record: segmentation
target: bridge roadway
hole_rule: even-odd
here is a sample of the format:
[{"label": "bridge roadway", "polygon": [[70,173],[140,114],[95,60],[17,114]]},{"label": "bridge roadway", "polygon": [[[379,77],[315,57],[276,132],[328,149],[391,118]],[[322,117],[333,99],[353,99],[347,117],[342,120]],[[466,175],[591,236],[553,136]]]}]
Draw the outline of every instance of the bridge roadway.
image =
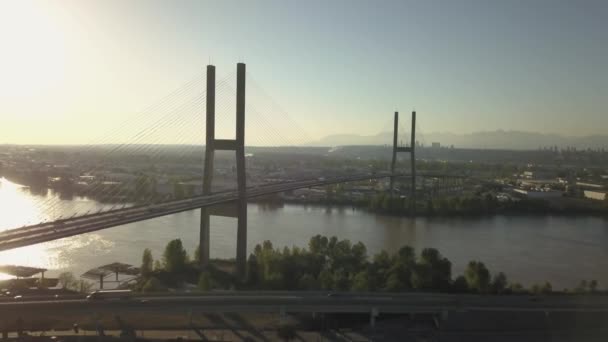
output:
[{"label": "bridge roadway", "polygon": [[167,293],[136,296],[126,299],[87,300],[80,296],[66,297],[62,299],[36,298],[23,298],[18,301],[11,299],[0,300],[0,315],[8,314],[12,317],[19,315],[42,315],[60,312],[76,314],[136,312],[157,313],[235,313],[253,312],[296,313],[391,313],[395,314],[418,313],[433,313],[479,311],[494,312],[498,311],[555,313],[560,312],[585,312],[608,313],[608,297],[597,295],[592,296],[554,295],[534,297],[527,295],[483,295],[420,293],[335,293],[332,297],[322,292],[285,291],[273,292],[256,291],[238,292],[221,291],[198,294],[189,294],[173,295]]},{"label": "bridge roadway", "polygon": [[[229,191],[193,197],[187,199],[167,201],[162,203],[129,207],[68,218],[46,223],[42,223],[4,231],[0,232],[0,251],[21,247],[86,233],[131,223],[204,207],[231,202],[237,200],[239,194],[235,191]],[[247,197],[250,198],[297,189],[348,182],[391,177],[404,177],[408,175],[400,173],[392,175],[388,171],[378,173],[369,173],[329,178],[322,178],[294,181],[249,187],[247,191]]]}]

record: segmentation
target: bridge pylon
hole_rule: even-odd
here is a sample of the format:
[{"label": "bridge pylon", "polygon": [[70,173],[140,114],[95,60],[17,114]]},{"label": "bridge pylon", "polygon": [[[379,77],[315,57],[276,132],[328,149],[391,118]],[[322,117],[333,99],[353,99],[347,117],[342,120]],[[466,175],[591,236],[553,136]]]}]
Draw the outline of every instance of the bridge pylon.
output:
[{"label": "bridge pylon", "polygon": [[[399,112],[394,112],[394,126],[393,147],[391,167],[391,174],[395,174],[395,170],[398,152],[410,153],[411,161],[411,179],[410,200],[412,211],[415,215],[416,205],[416,178],[415,155],[415,149],[416,143],[415,138],[416,116],[416,112],[412,110],[411,119],[411,141],[410,146],[399,146],[398,143]],[[390,189],[391,197],[394,193],[394,175],[390,179]]]},{"label": "bridge pylon", "polygon": [[[236,266],[237,276],[243,278],[246,272],[247,242],[247,204],[244,143],[245,139],[245,85],[246,65],[242,63],[237,63],[236,124],[236,139],[215,139],[215,66],[207,65],[206,128],[206,143],[202,194],[207,195],[212,193],[214,155],[217,150],[235,151],[236,161],[238,199],[236,203],[236,209],[230,214],[223,214],[223,216],[237,217],[237,233]],[[209,265],[210,255],[210,216],[215,213],[213,207],[202,207],[201,212],[199,250],[200,266],[202,270]]]}]

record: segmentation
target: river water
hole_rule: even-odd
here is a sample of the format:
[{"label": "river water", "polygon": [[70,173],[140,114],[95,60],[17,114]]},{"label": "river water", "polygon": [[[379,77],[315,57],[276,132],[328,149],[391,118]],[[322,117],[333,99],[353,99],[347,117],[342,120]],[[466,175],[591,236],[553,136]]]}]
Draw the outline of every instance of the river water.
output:
[{"label": "river water", "polygon": [[[509,279],[526,285],[547,280],[557,289],[575,286],[582,279],[597,279],[601,288],[608,287],[608,219],[594,217],[528,216],[499,216],[483,218],[405,218],[377,215],[362,210],[296,205],[273,206],[250,204],[248,210],[248,252],[258,243],[268,239],[276,246],[306,246],[310,237],[319,234],[364,242],[370,255],[383,249],[393,252],[406,244],[417,248],[434,247],[453,262],[453,274],[460,274],[469,260],[482,260],[492,272],[504,271]],[[160,256],[167,242],[179,237],[191,254],[198,243],[199,211],[190,211],[27,247],[0,252],[0,265],[13,264],[48,268],[51,276],[68,269],[78,275],[91,268],[117,261],[140,265],[142,250],[150,247],[155,258]],[[84,198],[63,200],[49,192],[45,195],[34,195],[26,188],[0,178],[0,231],[53,217],[102,208],[98,202]],[[236,245],[236,218],[211,217],[211,254],[212,258],[234,258]]]}]

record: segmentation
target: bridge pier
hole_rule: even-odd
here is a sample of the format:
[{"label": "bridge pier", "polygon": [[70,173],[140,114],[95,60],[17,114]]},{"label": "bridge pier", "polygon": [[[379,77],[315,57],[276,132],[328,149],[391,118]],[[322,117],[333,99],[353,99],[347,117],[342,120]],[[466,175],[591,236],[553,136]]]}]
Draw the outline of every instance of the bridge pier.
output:
[{"label": "bridge pier", "polygon": [[[247,204],[244,141],[245,143],[245,83],[246,67],[244,63],[237,63],[236,122],[236,139],[215,139],[215,66],[207,65],[206,129],[206,141],[203,183],[203,195],[208,195],[212,193],[213,167],[213,162],[215,151],[220,150],[235,151],[236,163],[238,198],[235,211],[226,216],[237,217],[236,273],[240,278],[244,278],[246,270],[247,244]],[[200,266],[202,270],[209,265],[210,253],[210,217],[213,212],[212,208],[201,208],[199,253]]]},{"label": "bridge pier", "polygon": [[[416,112],[413,110],[411,118],[411,142],[409,147],[402,146],[398,146],[398,130],[399,112],[394,112],[394,124],[393,149],[391,167],[391,174],[395,174],[395,170],[398,152],[410,153],[411,161],[411,178],[410,201],[412,205],[412,213],[415,214],[416,206],[416,178],[415,155],[415,145],[416,143],[415,138]],[[390,176],[390,189],[391,197],[394,193],[394,176]]]}]

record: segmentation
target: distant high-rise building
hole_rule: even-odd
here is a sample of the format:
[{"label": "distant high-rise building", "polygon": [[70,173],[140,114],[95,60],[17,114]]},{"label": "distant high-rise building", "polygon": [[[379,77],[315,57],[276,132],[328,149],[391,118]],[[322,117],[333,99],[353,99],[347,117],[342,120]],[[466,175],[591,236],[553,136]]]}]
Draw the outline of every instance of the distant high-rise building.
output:
[{"label": "distant high-rise building", "polygon": [[432,142],[432,148],[437,148],[437,149],[441,147],[440,143],[438,142]]}]

